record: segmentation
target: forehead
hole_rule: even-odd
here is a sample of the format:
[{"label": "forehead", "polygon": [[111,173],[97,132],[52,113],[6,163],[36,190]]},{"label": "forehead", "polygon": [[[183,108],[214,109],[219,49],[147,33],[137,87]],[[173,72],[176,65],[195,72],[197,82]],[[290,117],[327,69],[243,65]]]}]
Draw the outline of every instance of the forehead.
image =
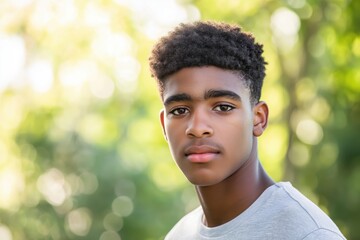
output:
[{"label": "forehead", "polygon": [[194,67],[184,68],[173,74],[167,77],[164,82],[164,87],[163,98],[165,99],[169,96],[174,94],[185,93],[191,95],[195,97],[201,97],[205,91],[212,90],[227,90],[235,92],[243,98],[249,98],[249,88],[246,86],[245,81],[240,74],[233,71],[227,70],[212,66],[208,66],[204,67]]}]

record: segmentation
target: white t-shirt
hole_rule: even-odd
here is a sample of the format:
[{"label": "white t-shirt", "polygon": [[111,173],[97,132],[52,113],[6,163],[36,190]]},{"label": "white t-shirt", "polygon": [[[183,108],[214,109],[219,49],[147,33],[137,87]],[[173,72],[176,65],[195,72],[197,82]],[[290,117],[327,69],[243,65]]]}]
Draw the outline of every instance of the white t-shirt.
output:
[{"label": "white t-shirt", "polygon": [[287,182],[281,182],[268,187],[251,206],[235,218],[224,224],[214,227],[206,227],[202,222],[203,212],[200,206],[182,218],[166,236],[165,240],[230,240],[234,239],[249,240],[313,240],[343,240],[345,238],[330,218],[318,207]]}]

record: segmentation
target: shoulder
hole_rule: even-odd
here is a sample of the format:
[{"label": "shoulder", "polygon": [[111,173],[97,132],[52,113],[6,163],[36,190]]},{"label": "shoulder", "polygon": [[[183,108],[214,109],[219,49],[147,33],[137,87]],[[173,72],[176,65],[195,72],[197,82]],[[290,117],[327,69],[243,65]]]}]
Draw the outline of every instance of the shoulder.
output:
[{"label": "shoulder", "polygon": [[165,237],[165,240],[184,239],[194,239],[198,233],[201,224],[201,220],[203,213],[202,209],[203,208],[199,207],[189,213],[179,220],[176,224]]},{"label": "shoulder", "polygon": [[301,193],[288,182],[286,183],[279,183],[277,184],[280,188],[284,195],[284,198],[286,202],[286,205],[290,206],[296,216],[302,216],[306,218],[309,218],[310,222],[320,228],[333,227],[337,228],[331,219],[315,204]]},{"label": "shoulder", "polygon": [[[277,185],[279,188],[279,193],[283,195],[284,202],[283,203],[282,210],[283,214],[288,215],[285,218],[288,224],[292,222],[296,225],[302,227],[307,237],[306,239],[318,239],[316,236],[320,236],[322,234],[326,236],[331,235],[339,237],[340,238],[327,238],[330,239],[345,239],[336,225],[319,207],[302,194],[289,183],[278,183]],[[326,237],[320,239],[327,239]],[[314,238],[311,237],[315,236]]]},{"label": "shoulder", "polygon": [[344,240],[345,238],[341,235],[340,235],[336,232],[327,229],[320,228],[312,232],[302,239],[305,240]]}]

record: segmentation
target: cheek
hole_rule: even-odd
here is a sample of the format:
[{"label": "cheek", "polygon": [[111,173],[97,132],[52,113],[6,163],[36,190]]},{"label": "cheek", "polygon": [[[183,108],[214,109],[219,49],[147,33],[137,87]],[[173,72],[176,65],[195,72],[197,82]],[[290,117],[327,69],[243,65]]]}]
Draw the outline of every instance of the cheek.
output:
[{"label": "cheek", "polygon": [[175,154],[176,149],[174,148],[179,147],[179,143],[181,142],[181,136],[184,135],[183,132],[182,128],[179,124],[171,123],[170,124],[169,122],[165,124],[166,135],[167,133],[168,144],[173,155]]},{"label": "cheek", "polygon": [[253,122],[252,118],[248,116],[244,117],[245,113],[241,115],[239,117],[239,115],[227,120],[225,126],[223,121],[220,122],[219,126],[221,130],[226,130],[229,134],[240,137],[240,138],[252,135],[253,127]]},{"label": "cheek", "polygon": [[[228,122],[227,125],[228,126],[227,131],[222,131],[223,138],[226,142],[227,143],[223,146],[227,146],[232,149],[231,152],[235,152],[241,154],[247,154],[247,152],[251,150],[252,143],[253,139],[253,133],[252,135],[253,130],[252,121],[251,119],[247,119],[244,121],[239,122],[239,120],[236,120]],[[224,128],[222,124],[222,129],[225,129]]]},{"label": "cheek", "polygon": [[179,131],[177,125],[175,123],[168,121],[166,122],[165,123],[165,128],[167,135],[168,139],[172,141],[169,142],[175,141],[173,140],[176,140],[176,136],[179,135]]}]

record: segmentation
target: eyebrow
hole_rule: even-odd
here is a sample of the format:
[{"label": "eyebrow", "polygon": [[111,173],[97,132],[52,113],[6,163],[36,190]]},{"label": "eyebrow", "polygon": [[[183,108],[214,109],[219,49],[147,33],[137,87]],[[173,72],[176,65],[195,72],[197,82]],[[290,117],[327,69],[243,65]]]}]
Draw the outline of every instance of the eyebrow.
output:
[{"label": "eyebrow", "polygon": [[228,90],[217,90],[211,89],[207,91],[204,96],[205,99],[213,98],[217,98],[222,97],[229,98],[237,101],[241,101],[241,97],[239,95],[232,91]]},{"label": "eyebrow", "polygon": [[[207,91],[206,91],[204,95],[204,99],[217,98],[223,97],[232,99],[237,101],[241,101],[241,97],[239,95],[232,91],[228,90],[217,90],[211,89]],[[166,106],[174,102],[179,102],[190,101],[193,99],[189,94],[183,93],[179,93],[181,94],[176,94],[169,97],[164,101],[164,105]]]},{"label": "eyebrow", "polygon": [[169,97],[164,101],[164,105],[166,106],[174,102],[180,102],[187,101],[191,101],[192,99],[190,95],[183,93],[179,94],[176,94]]}]

